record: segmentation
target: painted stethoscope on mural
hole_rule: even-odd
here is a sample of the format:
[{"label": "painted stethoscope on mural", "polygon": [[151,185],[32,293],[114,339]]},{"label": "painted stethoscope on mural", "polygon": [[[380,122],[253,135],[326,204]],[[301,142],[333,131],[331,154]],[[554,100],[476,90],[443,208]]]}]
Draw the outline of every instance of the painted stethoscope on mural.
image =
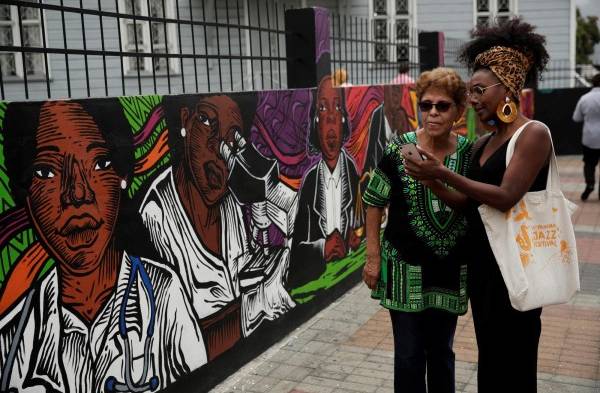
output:
[{"label": "painted stethoscope on mural", "polygon": [[[107,377],[104,386],[106,393],[127,392],[138,393],[157,390],[159,383],[158,377],[155,375],[147,379],[151,360],[151,342],[154,332],[156,305],[151,281],[139,258],[130,255],[131,265],[131,272],[120,308],[119,317],[119,334],[124,344],[124,381],[120,382],[113,376]],[[150,308],[150,319],[144,346],[143,368],[141,377],[138,381],[134,381],[132,375],[132,358],[126,323],[126,307],[130,292],[134,284],[138,273],[149,298]],[[7,358],[2,371],[2,378],[0,382],[0,393],[14,391],[8,389],[13,366],[16,359],[18,348],[32,304],[33,299],[36,289],[32,288],[27,296]]]}]

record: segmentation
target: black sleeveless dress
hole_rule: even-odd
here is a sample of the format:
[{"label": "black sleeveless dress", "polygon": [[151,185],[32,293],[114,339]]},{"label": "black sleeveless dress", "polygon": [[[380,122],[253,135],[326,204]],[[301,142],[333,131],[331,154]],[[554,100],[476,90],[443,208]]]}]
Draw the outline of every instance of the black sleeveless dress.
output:
[{"label": "black sleeveless dress", "polygon": [[[466,215],[469,226],[468,231],[472,254],[469,258],[467,287],[470,298],[479,353],[478,368],[478,392],[537,392],[537,358],[538,346],[541,330],[541,308],[525,312],[521,312],[512,308],[504,282],[492,251],[481,219],[477,209],[480,203],[470,199]],[[505,158],[509,140],[495,151],[482,166],[479,162],[484,149],[491,137],[474,155],[468,177],[477,181],[500,186],[505,170]],[[529,191],[545,190],[548,172],[547,164],[540,171]]]}]

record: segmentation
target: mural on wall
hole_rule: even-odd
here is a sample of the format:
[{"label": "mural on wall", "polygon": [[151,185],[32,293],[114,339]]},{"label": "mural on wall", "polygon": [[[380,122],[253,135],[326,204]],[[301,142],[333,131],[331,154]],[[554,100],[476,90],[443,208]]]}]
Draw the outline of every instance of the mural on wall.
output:
[{"label": "mural on wall", "polygon": [[28,103],[0,104],[0,391],[41,387],[67,392],[146,390],[162,389],[181,376],[213,360],[258,329],[276,328],[269,323],[318,298],[356,272],[364,262],[364,211],[360,197],[365,178],[376,163],[373,157],[394,133],[417,127],[415,92],[409,86],[365,86],[334,89],[327,75],[316,89],[218,95],[152,96]]},{"label": "mural on wall", "polygon": [[369,171],[375,168],[382,156],[385,147],[388,141],[394,136],[416,129],[418,125],[416,93],[412,85],[383,85],[383,99],[381,103],[373,112],[370,122],[370,130],[368,134],[371,140],[369,144],[369,149],[366,155],[367,159],[364,168]]},{"label": "mural on wall", "polygon": [[308,149],[311,155],[321,157],[309,169],[303,178],[299,196],[296,226],[293,237],[289,281],[289,286],[294,288],[318,278],[324,273],[327,262],[345,257],[348,252],[357,249],[361,239],[356,232],[362,224],[357,218],[356,203],[358,199],[358,173],[354,161],[343,148],[343,144],[348,140],[351,130],[350,120],[346,111],[344,90],[332,87],[331,76],[325,76],[319,83],[311,109],[308,140]]},{"label": "mural on wall", "polygon": [[[287,219],[288,211],[294,211],[295,193],[278,180],[277,161],[262,156],[246,138],[250,120],[244,121],[238,102],[229,96],[183,96],[165,97],[164,105],[169,133],[168,142],[173,164],[157,176],[151,184],[141,203],[140,210],[143,220],[150,233],[151,242],[161,255],[180,275],[186,291],[205,331],[210,360],[235,344],[243,336],[251,334],[265,318],[273,320],[291,308],[293,303],[283,284],[289,260],[289,248],[284,244],[271,244],[269,240],[269,226],[274,220],[289,233],[291,226]],[[239,95],[241,101],[248,102],[251,95]],[[254,105],[244,108],[247,113],[255,113]]]},{"label": "mural on wall", "polygon": [[132,387],[163,388],[180,376],[206,363],[203,338],[197,320],[176,274],[163,262],[145,257],[127,238],[136,219],[128,208],[127,188],[134,171],[133,137],[117,100],[89,101],[55,101],[9,105],[3,123],[5,166],[16,208],[24,208],[38,239],[22,255],[32,261],[47,253],[56,261],[0,319],[0,352],[2,356],[2,391],[42,386],[50,390],[80,392],[108,390],[117,391]]}]

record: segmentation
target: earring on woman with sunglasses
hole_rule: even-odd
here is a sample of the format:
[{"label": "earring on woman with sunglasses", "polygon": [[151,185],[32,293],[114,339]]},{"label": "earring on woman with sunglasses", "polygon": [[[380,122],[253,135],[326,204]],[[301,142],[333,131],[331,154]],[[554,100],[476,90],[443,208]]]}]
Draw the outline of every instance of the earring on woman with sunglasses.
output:
[{"label": "earring on woman with sunglasses", "polygon": [[505,123],[511,123],[515,121],[518,115],[518,110],[516,104],[506,95],[504,103],[500,103],[497,108],[496,114],[499,120]]}]

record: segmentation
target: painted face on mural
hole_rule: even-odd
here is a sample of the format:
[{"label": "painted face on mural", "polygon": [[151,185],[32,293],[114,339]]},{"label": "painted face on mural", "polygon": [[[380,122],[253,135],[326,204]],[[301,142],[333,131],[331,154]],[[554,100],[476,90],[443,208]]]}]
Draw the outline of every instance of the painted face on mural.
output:
[{"label": "painted face on mural", "polygon": [[394,133],[403,133],[411,129],[406,111],[402,106],[402,100],[403,86],[389,85],[384,87],[384,98],[385,106],[384,104],[385,115]]},{"label": "painted face on mural", "polygon": [[121,191],[120,186],[121,180],[113,167],[108,146],[93,118],[78,103],[60,102],[47,102],[41,108],[39,125],[36,135],[36,150],[33,166],[33,175],[27,198],[27,202],[34,223],[41,237],[59,259],[77,274],[84,274],[97,268],[114,231],[120,200]]},{"label": "painted face on mural", "polygon": [[320,146],[324,159],[328,161],[337,161],[342,147],[343,129],[342,100],[340,94],[341,90],[332,88],[331,77],[326,77],[321,80],[319,85],[316,106],[317,104],[318,133]]},{"label": "painted face on mural", "polygon": [[226,162],[220,154],[220,146],[221,142],[231,143],[234,139],[235,132],[242,133],[242,117],[238,105],[230,98],[226,96],[213,96],[202,99],[197,105],[193,114],[185,108],[181,110],[182,122],[189,131],[185,138],[186,150],[194,179],[193,180],[207,206],[212,205],[219,201],[227,192],[227,182],[229,171]]}]

